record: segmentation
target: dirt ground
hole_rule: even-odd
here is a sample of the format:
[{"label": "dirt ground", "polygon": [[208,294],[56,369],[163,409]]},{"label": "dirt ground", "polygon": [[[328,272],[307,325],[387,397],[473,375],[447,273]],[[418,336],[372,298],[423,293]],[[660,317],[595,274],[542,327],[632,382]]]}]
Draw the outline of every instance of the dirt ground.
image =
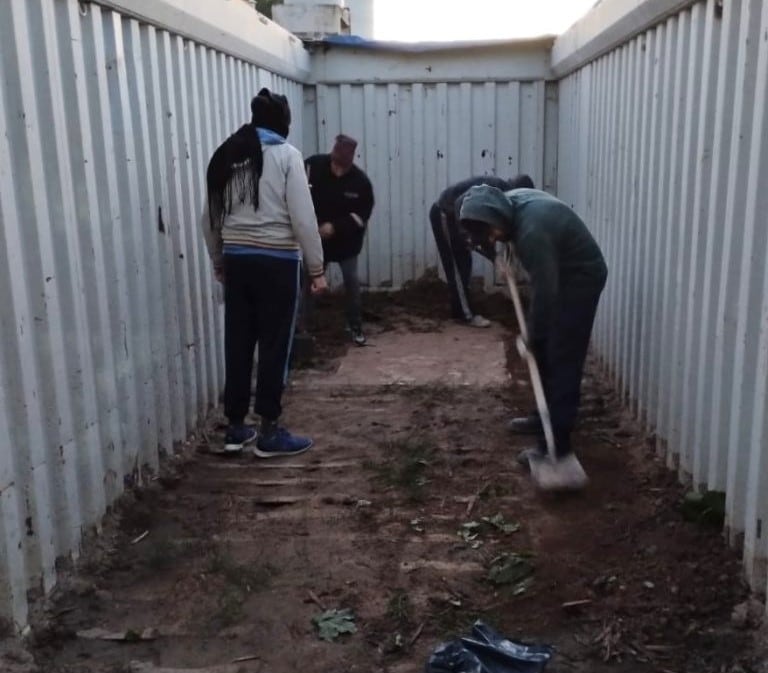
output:
[{"label": "dirt ground", "polygon": [[[316,357],[300,364],[286,398],[286,425],[314,437],[317,447],[299,458],[261,462],[247,456],[226,459],[210,452],[223,438],[221,417],[212,417],[206,430],[190,440],[149,485],[126,496],[106,522],[103,533],[89,541],[77,572],[66,573],[53,597],[38,606],[31,639],[37,670],[47,673],[100,673],[204,670],[219,673],[401,673],[422,671],[430,651],[442,640],[463,633],[480,617],[512,639],[552,644],[557,650],[547,671],[576,672],[744,673],[757,670],[749,624],[732,620],[733,608],[747,600],[738,555],[725,546],[717,528],[684,520],[679,509],[684,492],[642,433],[626,418],[608,386],[592,371],[585,383],[585,401],[575,442],[592,482],[585,493],[567,498],[537,495],[513,457],[530,443],[503,430],[506,418],[531,407],[532,398],[521,363],[509,354],[510,380],[504,385],[389,383],[316,383],[338,371],[347,348],[339,299],[329,297],[318,309]],[[371,346],[381,334],[439,334],[448,329],[445,288],[433,280],[394,295],[370,295],[366,304]],[[320,639],[313,618],[330,609],[351,609],[356,631],[328,642]],[[483,298],[485,313],[509,329],[512,310],[502,297]],[[465,327],[468,344],[478,334]]]}]

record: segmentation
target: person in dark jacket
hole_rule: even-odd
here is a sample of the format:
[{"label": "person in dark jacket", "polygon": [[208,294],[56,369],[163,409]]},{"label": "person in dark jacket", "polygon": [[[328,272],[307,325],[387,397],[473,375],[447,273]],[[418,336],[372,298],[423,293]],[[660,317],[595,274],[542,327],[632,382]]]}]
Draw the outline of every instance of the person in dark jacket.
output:
[{"label": "person in dark jacket", "polygon": [[586,485],[587,477],[572,449],[570,438],[579,406],[582,374],[597,306],[607,278],[607,268],[600,249],[584,223],[572,209],[551,195],[535,189],[516,189],[505,193],[493,186],[473,186],[464,198],[460,211],[460,222],[474,243],[487,245],[500,241],[507,243],[529,277],[532,296],[527,318],[531,352],[536,356],[551,417],[557,460],[549,461],[539,418],[528,418],[526,422],[538,425],[540,436],[538,450],[526,452],[532,474],[540,487],[547,490],[578,489]]},{"label": "person in dark jacket", "polygon": [[[470,187],[483,184],[490,185],[504,191],[520,187],[534,187],[534,183],[528,175],[521,174],[509,180],[493,176],[482,176],[472,177],[453,184],[444,190],[430,209],[429,217],[433,233],[449,289],[452,315],[455,320],[476,327],[490,327],[490,321],[475,312],[470,300],[469,285],[472,269],[472,251],[468,248],[463,234],[458,224],[458,212],[464,195]],[[493,261],[493,246],[477,250]]]},{"label": "person in dark jacket", "polygon": [[342,134],[337,136],[331,154],[320,154],[309,157],[305,164],[322,241],[325,263],[336,262],[341,269],[346,295],[346,320],[354,342],[361,347],[366,341],[362,329],[360,283],[358,275],[358,257],[362,249],[367,224],[374,206],[373,188],[367,176],[354,162],[357,143],[353,138]]}]

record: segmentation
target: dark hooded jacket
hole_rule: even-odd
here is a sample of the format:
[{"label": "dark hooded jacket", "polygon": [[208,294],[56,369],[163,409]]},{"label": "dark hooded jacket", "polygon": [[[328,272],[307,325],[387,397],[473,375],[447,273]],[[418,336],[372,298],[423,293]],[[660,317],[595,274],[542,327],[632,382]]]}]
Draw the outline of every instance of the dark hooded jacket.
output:
[{"label": "dark hooded jacket", "polygon": [[524,187],[534,187],[534,183],[528,175],[522,174],[510,179],[506,179],[489,175],[471,177],[453,184],[446,188],[439,196],[436,204],[442,211],[458,220],[459,210],[465,193],[472,187],[478,185],[489,185],[504,191]]},{"label": "dark hooded jacket", "polygon": [[529,318],[529,329],[533,340],[543,339],[549,331],[558,303],[580,293],[600,292],[606,281],[607,268],[601,251],[585,224],[571,208],[548,193],[533,189],[515,189],[505,193],[494,187],[484,185],[473,187],[467,192],[460,210],[460,220],[477,220],[503,230],[506,238],[512,245],[516,256],[529,276],[533,295]]},{"label": "dark hooded jacket", "polygon": [[[471,187],[479,185],[489,185],[506,192],[512,189],[523,187],[535,187],[532,179],[526,174],[520,174],[510,179],[506,179],[489,175],[471,177],[453,184],[448,187],[441,193],[436,202],[437,207],[445,214],[452,245],[467,245],[466,234],[458,224],[461,205],[467,192]],[[493,262],[495,258],[495,247],[491,244],[476,247],[475,250]]]}]

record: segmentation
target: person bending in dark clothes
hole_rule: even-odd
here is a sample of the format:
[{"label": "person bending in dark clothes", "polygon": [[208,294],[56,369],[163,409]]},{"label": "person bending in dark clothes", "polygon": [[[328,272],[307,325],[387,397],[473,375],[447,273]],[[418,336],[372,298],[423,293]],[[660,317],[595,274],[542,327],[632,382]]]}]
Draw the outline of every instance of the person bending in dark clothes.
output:
[{"label": "person bending in dark clothes", "polygon": [[505,193],[495,187],[484,185],[472,187],[465,196],[460,211],[460,224],[468,233],[473,243],[487,245],[500,241],[510,245],[514,255],[528,275],[532,294],[527,317],[530,350],[536,357],[550,414],[555,443],[555,460],[548,459],[540,419],[529,419],[539,424],[538,449],[526,452],[533,479],[543,490],[577,490],[586,485],[587,477],[572,448],[570,435],[574,425],[580,401],[580,391],[583,369],[599,299],[607,279],[607,268],[601,251],[585,224],[571,208],[551,195],[535,189],[516,189]]},{"label": "person bending in dark clothes", "polygon": [[[430,209],[429,218],[437,247],[449,289],[452,317],[458,321],[474,327],[490,327],[490,321],[476,313],[470,299],[469,286],[472,269],[472,251],[467,247],[465,239],[458,224],[458,210],[464,195],[470,187],[483,184],[490,185],[504,191],[522,187],[535,187],[532,180],[528,175],[522,174],[508,180],[493,176],[482,176],[472,177],[453,184],[444,190]],[[493,261],[493,246],[481,248],[479,252]]]}]

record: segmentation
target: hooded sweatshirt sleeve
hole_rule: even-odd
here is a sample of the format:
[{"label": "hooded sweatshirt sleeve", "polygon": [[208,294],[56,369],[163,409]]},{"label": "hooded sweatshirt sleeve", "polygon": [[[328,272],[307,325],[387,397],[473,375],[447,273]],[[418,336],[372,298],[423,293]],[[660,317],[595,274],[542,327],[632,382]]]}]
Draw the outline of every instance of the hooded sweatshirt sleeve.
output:
[{"label": "hooded sweatshirt sleeve", "polygon": [[317,221],[303,161],[300,152],[291,152],[286,178],[286,199],[292,228],[302,250],[305,266],[310,277],[316,277],[324,274],[324,268],[322,244],[319,234]]},{"label": "hooded sweatshirt sleeve", "polygon": [[220,228],[215,228],[211,226],[208,201],[206,199],[200,221],[200,224],[207,250],[215,271],[223,269],[223,246],[222,233]]},{"label": "hooded sweatshirt sleeve", "polygon": [[559,269],[555,247],[548,234],[531,230],[516,242],[516,253],[530,280],[532,299],[528,319],[528,328],[531,342],[535,342],[546,337],[551,327],[558,298],[559,278]]}]

